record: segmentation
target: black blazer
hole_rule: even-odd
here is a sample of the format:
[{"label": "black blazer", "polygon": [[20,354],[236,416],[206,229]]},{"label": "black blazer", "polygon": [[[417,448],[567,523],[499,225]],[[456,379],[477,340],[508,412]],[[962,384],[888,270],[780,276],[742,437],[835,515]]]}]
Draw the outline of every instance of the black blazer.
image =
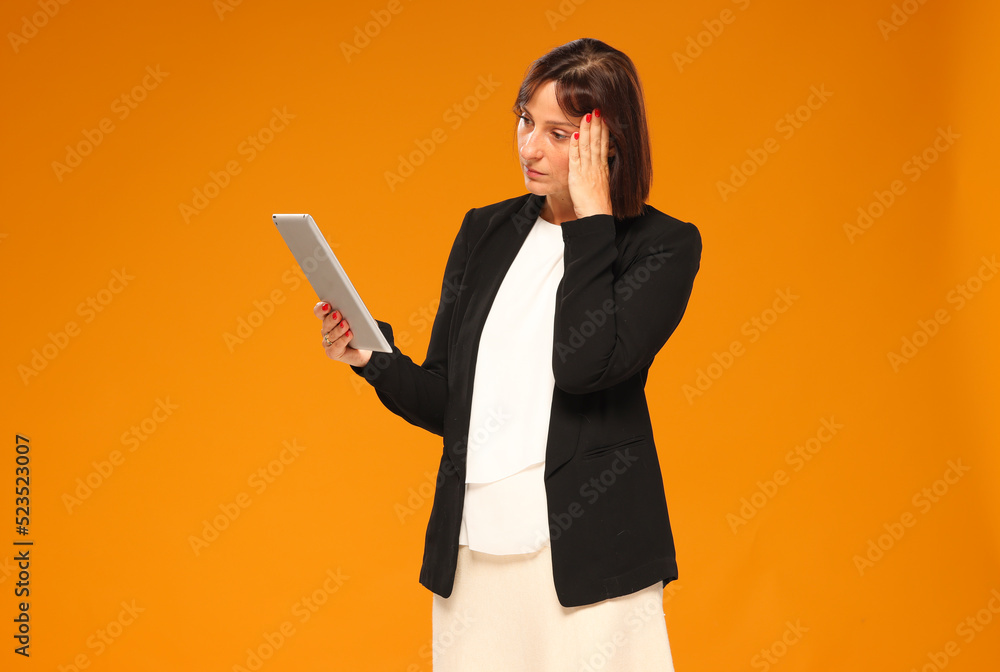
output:
[{"label": "black blazer", "polygon": [[[683,316],[700,263],[702,244],[697,226],[668,216],[647,204],[641,217],[619,220],[604,213],[562,223],[565,271],[556,291],[552,367],[555,379],[544,469],[554,586],[562,606],[579,606],[630,593],[660,581],[669,582],[678,577],[671,527],[644,389],[648,368]],[[410,423],[443,437],[443,448],[426,536],[420,584],[446,598],[453,590],[465,490],[465,458],[479,338],[499,285],[544,205],[544,196],[528,194],[467,211],[446,263],[439,305],[423,364],[419,366],[394,345],[391,324],[376,321],[392,347],[392,353],[375,353],[364,367],[350,367],[372,385],[384,406]]]}]

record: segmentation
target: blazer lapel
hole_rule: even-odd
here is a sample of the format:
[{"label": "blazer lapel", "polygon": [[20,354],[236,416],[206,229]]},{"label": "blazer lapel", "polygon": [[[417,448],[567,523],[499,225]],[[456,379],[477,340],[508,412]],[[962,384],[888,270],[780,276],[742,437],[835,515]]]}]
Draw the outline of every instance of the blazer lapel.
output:
[{"label": "blazer lapel", "polygon": [[455,315],[458,325],[452,324],[450,349],[454,354],[450,358],[448,369],[453,391],[457,391],[460,400],[462,432],[458,441],[445,446],[455,464],[461,466],[460,470],[464,475],[468,436],[468,427],[479,341],[487,316],[504,277],[531,230],[544,204],[544,197],[529,193],[523,202],[514,201],[511,208],[498,211],[492,216],[479,240],[474,243],[467,260],[466,271],[460,284],[468,289],[459,294]]}]

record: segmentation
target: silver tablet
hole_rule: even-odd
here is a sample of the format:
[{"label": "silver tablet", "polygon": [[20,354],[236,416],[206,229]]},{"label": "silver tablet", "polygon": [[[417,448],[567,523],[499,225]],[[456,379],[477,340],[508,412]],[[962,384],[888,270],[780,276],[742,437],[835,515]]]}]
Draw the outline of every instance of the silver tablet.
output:
[{"label": "silver tablet", "polygon": [[328,302],[346,318],[354,335],[349,343],[351,347],[380,352],[392,352],[391,347],[368,310],[310,214],[273,214],[273,221],[321,301]]}]

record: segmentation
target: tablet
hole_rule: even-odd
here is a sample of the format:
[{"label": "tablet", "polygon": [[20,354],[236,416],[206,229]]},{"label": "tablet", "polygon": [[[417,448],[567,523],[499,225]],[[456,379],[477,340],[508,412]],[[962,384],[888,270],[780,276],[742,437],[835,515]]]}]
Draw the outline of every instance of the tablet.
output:
[{"label": "tablet", "polygon": [[353,333],[349,343],[351,347],[380,352],[391,352],[392,348],[384,336],[311,216],[307,214],[274,214],[272,218],[278,230],[321,301],[328,302],[346,318]]}]

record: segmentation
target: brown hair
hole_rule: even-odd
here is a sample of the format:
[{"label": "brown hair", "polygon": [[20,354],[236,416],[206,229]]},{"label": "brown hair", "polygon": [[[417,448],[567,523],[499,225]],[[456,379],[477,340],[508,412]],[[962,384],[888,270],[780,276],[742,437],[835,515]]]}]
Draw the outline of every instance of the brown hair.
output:
[{"label": "brown hair", "polygon": [[649,193],[652,176],[651,154],[641,82],[634,64],[627,55],[596,39],[579,38],[551,50],[529,66],[513,107],[515,114],[520,115],[538,87],[554,80],[557,103],[567,116],[582,116],[598,107],[609,131],[609,147],[615,147],[615,156],[608,156],[610,193],[614,218],[621,219],[640,216]]}]

